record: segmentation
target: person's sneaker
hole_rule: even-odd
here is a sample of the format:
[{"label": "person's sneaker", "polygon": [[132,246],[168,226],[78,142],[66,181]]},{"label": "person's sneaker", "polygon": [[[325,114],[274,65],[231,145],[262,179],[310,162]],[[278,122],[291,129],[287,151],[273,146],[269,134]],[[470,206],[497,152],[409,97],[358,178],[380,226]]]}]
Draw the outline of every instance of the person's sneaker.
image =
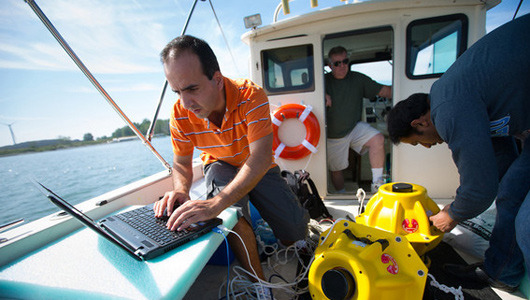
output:
[{"label": "person's sneaker", "polygon": [[374,182],[372,182],[371,187],[371,192],[373,193],[377,193],[380,186],[381,186],[385,183],[381,180],[380,181]]},{"label": "person's sneaker", "polygon": [[509,285],[497,280],[492,279],[482,268],[483,263],[477,263],[466,266],[467,265],[450,264],[446,264],[442,267],[447,273],[452,275],[460,279],[470,282],[474,282],[483,283],[495,288],[502,290],[506,292],[511,293],[516,292],[519,286],[513,286]]}]

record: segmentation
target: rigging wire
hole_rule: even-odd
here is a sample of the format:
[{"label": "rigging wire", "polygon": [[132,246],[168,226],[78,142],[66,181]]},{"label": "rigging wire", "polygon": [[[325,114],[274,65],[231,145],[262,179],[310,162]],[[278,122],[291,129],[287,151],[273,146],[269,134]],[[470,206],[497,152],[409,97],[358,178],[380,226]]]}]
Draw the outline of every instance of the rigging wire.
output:
[{"label": "rigging wire", "polygon": [[92,84],[112,107],[135,134],[139,138],[142,140],[143,144],[147,146],[151,152],[155,155],[168,171],[171,172],[171,167],[161,155],[157,151],[150,142],[143,135],[126,115],[92,74],[65,40],[47,17],[34,0],[25,0],[25,1],[60,45],[76,65]]},{"label": "rigging wire", "polygon": [[210,5],[213,13],[218,25],[221,32],[224,40],[230,53],[231,57],[237,72],[240,73],[236,63],[236,61],[233,54],[225,35],[219,20],[217,16],[216,12],[214,8],[211,0],[209,0]]},{"label": "rigging wire", "polygon": [[[169,81],[165,80],[155,113],[152,121],[148,130],[146,134],[146,139],[150,141],[154,135],[155,127],[163,100],[165,96]],[[215,18],[222,34],[224,40],[230,53],[233,62],[237,72],[240,73],[239,69],[237,66],[236,61],[233,54],[225,35],[212,3],[211,0],[209,2]],[[191,8],[181,34],[181,36],[185,34],[198,0],[195,0]],[[206,0],[200,0],[204,2]]]},{"label": "rigging wire", "polygon": [[[154,135],[155,128],[158,117],[163,100],[165,96],[168,85],[168,83],[167,78],[164,82],[161,94],[159,98],[158,104],[154,114],[153,119],[145,135],[146,139],[149,141],[151,141]],[[185,23],[181,33],[181,35],[184,35],[186,31],[196,6],[198,0],[195,0],[193,3]],[[200,1],[204,1],[206,0],[202,0]]]},{"label": "rigging wire", "polygon": [[516,10],[512,19],[513,20],[515,19],[520,8],[523,2],[523,0],[520,0],[520,1]]}]

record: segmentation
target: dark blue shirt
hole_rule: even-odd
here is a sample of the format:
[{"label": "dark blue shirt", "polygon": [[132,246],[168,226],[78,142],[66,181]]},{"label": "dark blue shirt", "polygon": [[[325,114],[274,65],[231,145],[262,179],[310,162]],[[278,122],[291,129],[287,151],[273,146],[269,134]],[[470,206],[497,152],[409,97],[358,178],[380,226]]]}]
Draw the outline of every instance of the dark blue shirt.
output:
[{"label": "dark blue shirt", "polygon": [[494,30],[478,41],[463,54],[432,87],[430,96],[431,106],[431,118],[441,138],[447,142],[460,175],[460,183],[455,200],[452,204],[449,213],[453,219],[459,221],[475,217],[489,207],[496,196],[498,185],[497,163],[491,140],[492,136],[523,136],[530,128],[530,14],[521,17]]}]

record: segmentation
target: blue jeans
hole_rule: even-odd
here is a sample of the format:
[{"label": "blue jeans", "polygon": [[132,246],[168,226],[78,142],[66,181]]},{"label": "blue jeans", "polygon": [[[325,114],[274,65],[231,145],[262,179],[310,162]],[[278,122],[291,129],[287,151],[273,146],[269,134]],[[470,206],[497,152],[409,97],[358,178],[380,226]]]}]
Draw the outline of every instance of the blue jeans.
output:
[{"label": "blue jeans", "polygon": [[[496,222],[491,235],[489,247],[485,253],[484,270],[491,278],[512,286],[519,285],[524,275],[525,267],[530,271],[530,146],[530,138],[526,138],[521,153],[510,165],[507,158],[503,159],[498,155],[499,170],[506,169],[504,165],[509,165],[505,173],[500,182],[496,203],[497,213]],[[497,155],[503,152],[513,145],[506,142],[504,149],[501,143],[494,144]]]}]

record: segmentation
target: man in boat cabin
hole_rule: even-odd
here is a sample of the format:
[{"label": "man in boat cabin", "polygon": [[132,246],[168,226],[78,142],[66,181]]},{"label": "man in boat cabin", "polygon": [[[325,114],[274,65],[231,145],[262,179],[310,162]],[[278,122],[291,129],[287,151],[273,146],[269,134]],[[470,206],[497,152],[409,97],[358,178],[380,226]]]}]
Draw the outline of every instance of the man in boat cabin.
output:
[{"label": "man in boat cabin", "polygon": [[363,106],[363,98],[372,98],[379,96],[386,98],[392,98],[392,86],[381,85],[362,73],[351,71],[347,51],[343,46],[338,46],[331,49],[328,54],[329,66],[332,72],[325,75],[327,136],[328,166],[330,172],[332,184],[337,192],[345,192],[343,170],[347,168],[349,163],[348,158],[350,148],[362,156],[368,151],[372,174],[372,192],[376,192],[383,183],[383,168],[385,159],[384,136],[366,122],[361,121]]},{"label": "man in boat cabin", "polygon": [[[530,270],[530,140],[528,136],[530,132],[530,40],[527,35],[530,30],[530,15],[525,15],[492,31],[469,48],[433,85],[429,94],[415,94],[396,104],[389,114],[387,119],[390,138],[395,144],[404,143],[423,146],[427,148],[446,142],[452,152],[452,156],[460,175],[460,184],[454,201],[430,219],[436,227],[445,232],[449,232],[461,221],[475,217],[487,209],[496,198],[497,217],[485,256],[484,262],[466,267],[455,265],[446,265],[446,271],[462,279],[483,282],[510,292],[516,290],[524,275],[525,269]],[[522,146],[522,152],[516,145],[515,139],[520,139]]]},{"label": "man in boat cabin", "polygon": [[[233,230],[241,236],[250,256],[250,265],[244,248],[239,239],[232,234],[228,236],[229,243],[242,266],[251,273],[255,271],[260,279],[264,279],[251,222],[248,201],[252,202],[264,220],[269,224],[277,238],[286,246],[306,237],[309,216],[280,174],[280,170],[274,161],[272,148],[273,136],[268,99],[263,89],[249,80],[232,80],[222,75],[215,54],[204,40],[184,35],[174,39],[164,48],[161,54],[165,75],[170,87],[179,97],[171,113],[170,126],[174,156],[172,171],[174,187],[154,206],[155,216],[161,216],[167,206],[170,215],[167,227],[172,230],[183,230],[191,224],[218,216],[222,211],[231,206],[238,208],[239,219]],[[193,177],[192,160],[194,147],[203,151],[201,155],[207,188],[207,200],[190,199],[189,195]]]}]

